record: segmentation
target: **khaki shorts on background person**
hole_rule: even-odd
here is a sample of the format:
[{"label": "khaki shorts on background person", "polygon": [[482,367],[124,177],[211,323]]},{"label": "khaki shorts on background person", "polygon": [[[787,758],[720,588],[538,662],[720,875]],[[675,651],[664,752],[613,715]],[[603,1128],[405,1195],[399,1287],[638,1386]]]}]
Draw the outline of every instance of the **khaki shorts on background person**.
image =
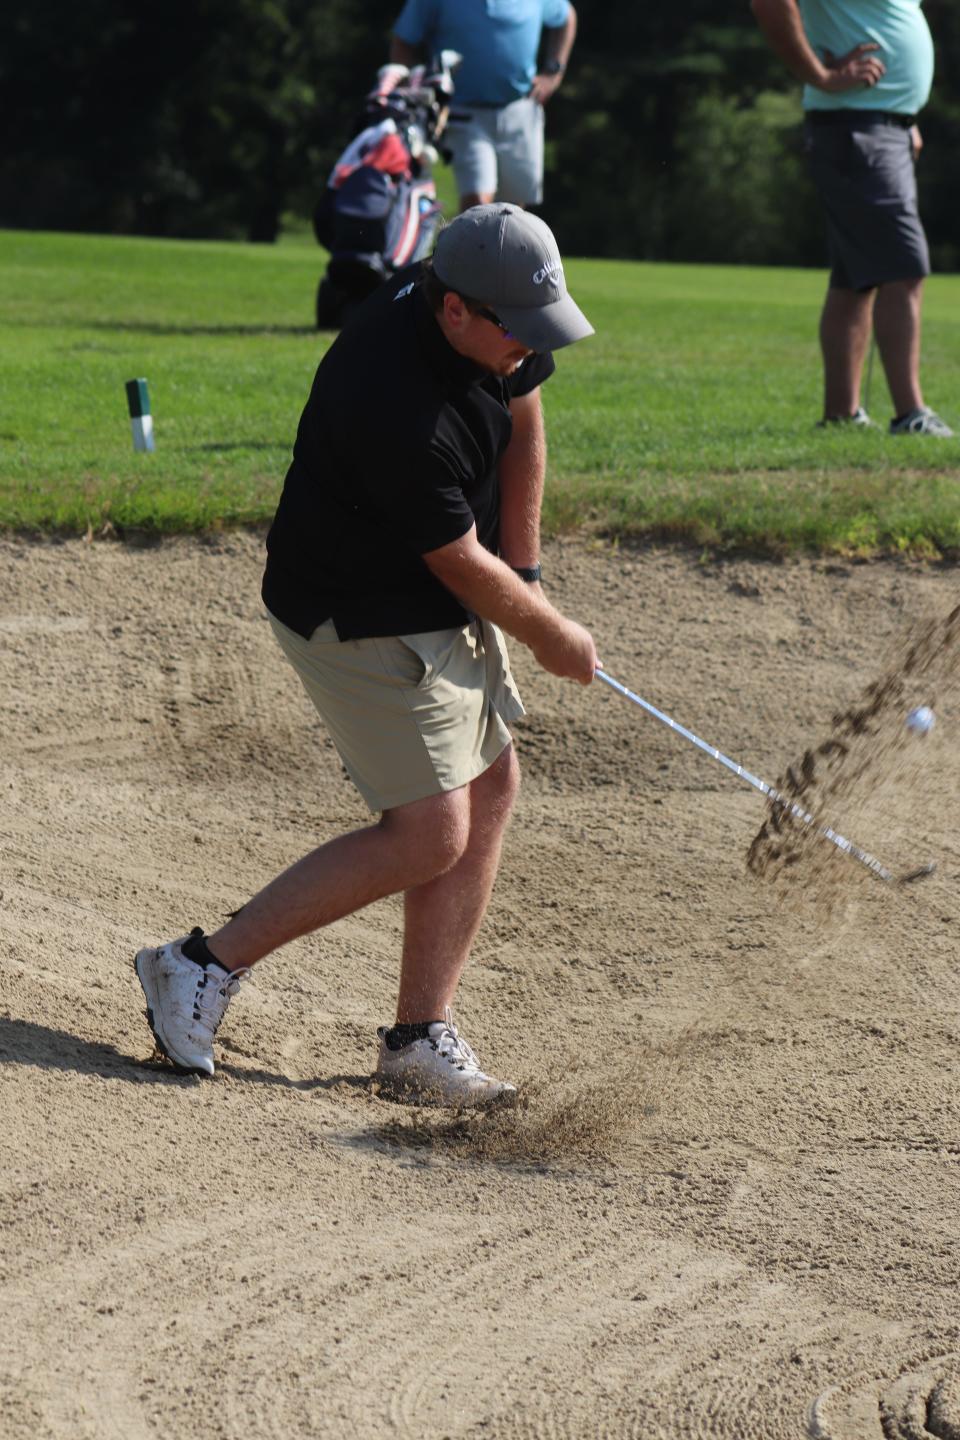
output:
[{"label": "khaki shorts on background person", "polygon": [[450,149],[457,188],[460,195],[495,195],[498,200],[522,206],[541,204],[543,197],[544,150],[544,107],[528,96],[501,107],[465,105],[463,111],[452,115],[444,135]]},{"label": "khaki shorts on background person", "polygon": [[525,712],[510,669],[504,636],[496,626],[480,619],[465,627],[402,636],[340,641],[332,621],[324,622],[306,640],[267,612],[274,634],[326,726],[347,771],[371,811],[383,811],[465,785],[488,769],[512,740],[508,726]]}]

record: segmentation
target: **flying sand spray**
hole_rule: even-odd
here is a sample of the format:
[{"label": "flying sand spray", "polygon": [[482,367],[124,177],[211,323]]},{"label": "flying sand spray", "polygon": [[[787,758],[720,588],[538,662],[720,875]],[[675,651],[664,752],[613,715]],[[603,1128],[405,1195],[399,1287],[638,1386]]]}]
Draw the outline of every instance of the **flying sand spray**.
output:
[{"label": "flying sand spray", "polygon": [[[755,776],[612,677],[603,668],[597,668],[596,677],[719,762],[774,803],[807,825],[817,824],[813,816],[761,779]],[[875,857],[827,825],[818,825],[818,833],[844,853],[864,866],[887,885],[898,885],[912,882],[935,873],[935,865],[931,862],[896,876]],[[921,706],[911,711],[907,718],[908,728],[919,733],[927,733],[933,727],[934,715],[931,707]]]}]

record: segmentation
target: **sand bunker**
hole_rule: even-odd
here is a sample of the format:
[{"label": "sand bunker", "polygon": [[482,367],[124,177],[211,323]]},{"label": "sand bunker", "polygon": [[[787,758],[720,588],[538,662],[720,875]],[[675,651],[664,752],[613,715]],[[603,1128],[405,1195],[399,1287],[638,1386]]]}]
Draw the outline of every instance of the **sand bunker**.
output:
[{"label": "sand bunker", "polygon": [[[376,1026],[392,1018],[402,910],[387,901],[265,961],[232,1006],[218,1038],[219,1074],[207,1083],[147,1063],[152,1048],[130,962],[137,947],[217,920],[311,846],[367,818],[271,636],[258,602],[261,541],[230,536],[137,549],[111,544],[0,542],[0,1314],[0,1432],[5,1440],[299,1440],[303,1437],[609,1440],[795,1440],[815,1422],[834,1440],[955,1434],[960,1155],[957,702],[943,621],[957,602],[955,574],[900,565],[704,563],[686,554],[552,545],[543,558],[549,592],[594,630],[608,671],[759,774],[779,782],[893,868],[936,859],[934,878],[895,893],[839,854],[829,858],[844,903],[830,907],[809,877],[812,854],[786,866],[795,831],[764,837],[783,849],[761,880],[743,862],[764,810],[756,793],[613,693],[556,682],[513,647],[528,714],[516,737],[525,780],[493,902],[458,1000],[458,1018],[481,1059],[522,1087],[518,1109],[479,1119],[396,1107],[371,1088]],[[903,736],[901,712],[920,699],[936,705],[938,726],[922,743]]]}]

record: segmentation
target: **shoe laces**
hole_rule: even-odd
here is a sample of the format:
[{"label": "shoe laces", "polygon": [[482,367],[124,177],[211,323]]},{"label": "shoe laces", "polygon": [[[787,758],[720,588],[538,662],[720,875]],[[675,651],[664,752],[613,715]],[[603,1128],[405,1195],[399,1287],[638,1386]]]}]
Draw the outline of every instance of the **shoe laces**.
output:
[{"label": "shoe laces", "polygon": [[444,1011],[444,1020],[439,1022],[442,1027],[439,1034],[431,1039],[438,1053],[461,1070],[482,1073],[478,1058],[470,1046],[461,1035],[453,1019],[452,1008],[446,1007]]},{"label": "shoe laces", "polygon": [[244,967],[220,977],[211,973],[210,968],[206,967],[197,983],[194,1005],[195,1018],[208,1030],[211,1036],[215,1035],[224,1016],[229,1001],[239,990],[241,981],[249,977],[250,967]]}]

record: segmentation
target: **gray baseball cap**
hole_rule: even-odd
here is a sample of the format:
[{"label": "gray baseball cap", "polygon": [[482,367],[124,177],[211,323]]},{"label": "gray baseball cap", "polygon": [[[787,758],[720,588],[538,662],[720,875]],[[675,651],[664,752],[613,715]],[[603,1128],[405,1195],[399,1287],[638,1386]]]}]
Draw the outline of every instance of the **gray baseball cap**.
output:
[{"label": "gray baseball cap", "polygon": [[440,233],[433,256],[433,271],[444,285],[492,308],[512,335],[525,347],[536,351],[555,350],[595,333],[591,325],[567,292],[560,255],[552,232],[542,220],[511,204],[496,203],[472,207],[455,218]]}]

